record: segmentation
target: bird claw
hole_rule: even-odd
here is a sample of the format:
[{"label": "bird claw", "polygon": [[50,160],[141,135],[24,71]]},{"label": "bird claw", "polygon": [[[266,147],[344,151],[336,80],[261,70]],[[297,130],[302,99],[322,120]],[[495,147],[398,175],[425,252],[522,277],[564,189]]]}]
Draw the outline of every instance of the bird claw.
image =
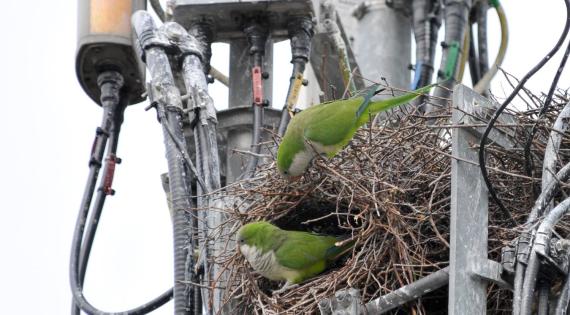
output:
[{"label": "bird claw", "polygon": [[290,289],[291,289],[295,288],[299,286],[298,284],[294,284],[286,283],[284,286],[277,290],[273,290],[272,293],[273,295],[280,294]]}]

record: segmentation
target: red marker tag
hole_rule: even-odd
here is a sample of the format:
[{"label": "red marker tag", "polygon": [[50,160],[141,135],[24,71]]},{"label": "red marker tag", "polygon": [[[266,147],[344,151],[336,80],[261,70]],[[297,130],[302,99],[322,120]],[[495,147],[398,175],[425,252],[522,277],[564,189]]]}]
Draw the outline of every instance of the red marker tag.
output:
[{"label": "red marker tag", "polygon": [[253,100],[253,104],[255,105],[262,106],[263,104],[263,88],[262,84],[261,67],[257,66],[252,68],[252,78]]},{"label": "red marker tag", "polygon": [[106,195],[111,195],[113,194],[112,185],[115,170],[116,162],[116,157],[113,155],[111,155],[108,160],[108,164],[107,172],[106,172],[103,184],[103,190]]}]

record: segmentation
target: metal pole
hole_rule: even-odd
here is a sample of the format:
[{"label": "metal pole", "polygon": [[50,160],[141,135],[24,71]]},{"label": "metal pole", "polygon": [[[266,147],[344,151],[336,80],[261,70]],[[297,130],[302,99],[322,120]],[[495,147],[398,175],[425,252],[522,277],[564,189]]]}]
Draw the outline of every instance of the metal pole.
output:
[{"label": "metal pole", "polygon": [[366,312],[369,314],[379,314],[387,312],[404,304],[417,299],[423,295],[438,289],[448,284],[449,280],[449,267],[437,271],[408,285],[402,287],[390,293],[371,301],[365,305]]},{"label": "metal pole", "polygon": [[[337,10],[350,38],[354,37],[353,48],[356,59],[363,77],[376,82],[386,81],[391,86],[401,89],[408,89],[410,85],[410,74],[408,68],[411,58],[411,25],[410,20],[406,13],[405,1],[367,1],[361,0],[356,10]],[[401,2],[401,6],[396,10],[397,5],[389,6],[389,2],[394,4]],[[355,12],[358,22],[354,24],[352,13]],[[343,8],[339,2],[339,8]]]},{"label": "metal pole", "polygon": [[[477,161],[477,152],[471,148],[471,143],[478,143],[478,138],[471,133],[467,128],[454,128],[452,135],[452,153],[463,160],[452,159],[451,182],[450,257],[450,268],[448,312],[452,315],[486,314],[486,293],[487,283],[481,279],[473,276],[473,272],[481,261],[487,260],[488,220],[488,201],[487,192],[478,166],[461,160]],[[462,86],[457,86],[453,94],[454,107],[460,108],[453,111],[452,118],[453,123],[458,125],[464,123],[465,112],[474,112],[469,107],[475,106],[475,93]]]}]

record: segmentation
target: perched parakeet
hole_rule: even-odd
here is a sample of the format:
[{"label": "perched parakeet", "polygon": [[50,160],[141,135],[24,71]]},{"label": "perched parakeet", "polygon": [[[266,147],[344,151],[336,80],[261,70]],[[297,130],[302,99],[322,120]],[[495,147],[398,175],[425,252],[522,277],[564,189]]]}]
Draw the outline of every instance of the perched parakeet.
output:
[{"label": "perched parakeet", "polygon": [[247,223],[239,229],[237,237],[240,252],[244,255],[246,259],[256,272],[271,280],[286,280],[286,284],[279,290],[274,292],[280,292],[293,286],[324,271],[329,265],[345,253],[353,246],[354,242],[348,242],[340,246],[335,245],[343,238],[315,234],[304,232],[283,230],[265,221]]},{"label": "perched parakeet", "polygon": [[378,85],[373,85],[365,95],[343,100],[338,100],[315,105],[295,115],[291,120],[279,146],[277,156],[277,166],[280,173],[286,178],[294,178],[302,175],[313,158],[318,155],[324,154],[331,158],[349,143],[359,127],[363,125],[369,120],[370,116],[408,102],[420,95],[429,91],[434,85],[427,86],[401,96],[378,101],[370,100],[377,92]]}]

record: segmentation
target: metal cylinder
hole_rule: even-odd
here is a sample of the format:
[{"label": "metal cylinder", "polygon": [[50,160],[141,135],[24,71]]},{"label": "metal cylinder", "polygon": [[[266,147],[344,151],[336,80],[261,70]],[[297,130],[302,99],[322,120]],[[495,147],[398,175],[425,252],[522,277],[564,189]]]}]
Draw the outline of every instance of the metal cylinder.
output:
[{"label": "metal cylinder", "polygon": [[146,0],[78,0],[78,30],[76,64],[76,72],[79,82],[86,93],[94,101],[101,106],[100,91],[97,85],[97,76],[104,71],[111,70],[120,72],[125,80],[122,97],[129,104],[139,103],[144,99],[142,95],[145,90],[144,81],[144,69],[132,46],[130,19],[132,12],[146,8]]},{"label": "metal cylinder", "polygon": [[[363,1],[362,5],[366,6],[364,13],[360,18],[355,30],[346,29],[348,34],[354,34],[353,50],[361,72],[364,78],[378,82],[384,78],[391,86],[402,89],[407,89],[410,85],[410,75],[408,69],[411,58],[411,28],[409,19],[402,11],[391,8],[383,1],[367,3]],[[342,18],[343,12],[339,12]]]}]

